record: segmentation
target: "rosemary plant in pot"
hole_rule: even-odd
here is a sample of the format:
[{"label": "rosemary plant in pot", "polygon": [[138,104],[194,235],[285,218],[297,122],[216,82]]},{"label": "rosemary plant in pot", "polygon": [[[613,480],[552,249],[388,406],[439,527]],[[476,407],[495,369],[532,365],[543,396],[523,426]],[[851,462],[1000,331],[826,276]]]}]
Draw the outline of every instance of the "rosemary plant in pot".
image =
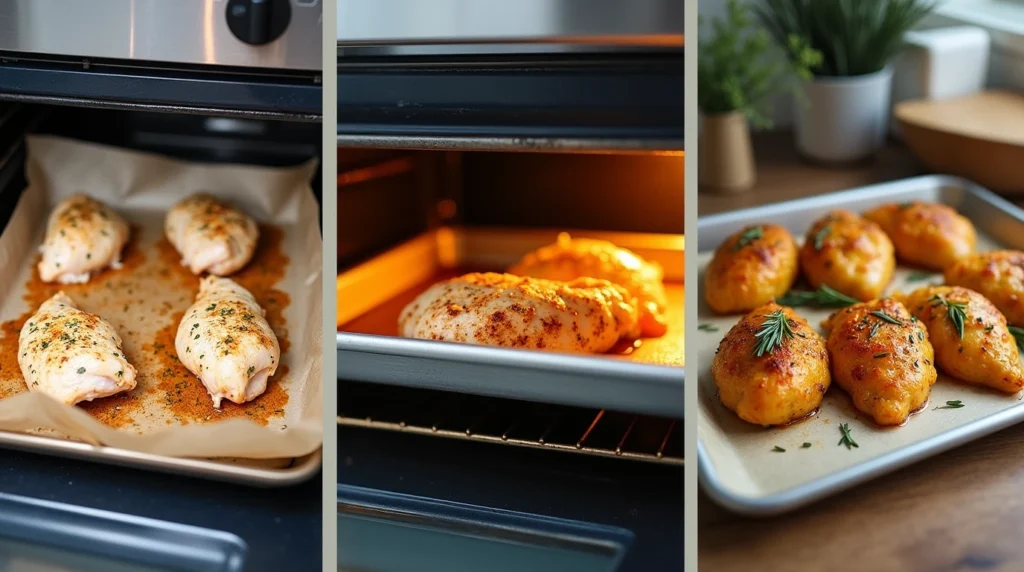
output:
[{"label": "rosemary plant in pot", "polygon": [[736,192],[751,188],[757,178],[750,138],[750,126],[771,127],[771,98],[784,89],[794,87],[792,72],[807,79],[811,76],[806,61],[816,62],[814,53],[806,48],[802,51],[797,38],[792,51],[796,58],[771,57],[771,37],[766,31],[756,25],[753,14],[744,0],[729,0],[726,15],[709,23],[701,22],[698,62],[698,104],[701,114],[701,129],[699,147],[699,178],[702,188],[723,192]]},{"label": "rosemary plant in pot", "polygon": [[795,132],[797,149],[805,158],[825,162],[849,162],[869,158],[884,144],[890,113],[892,74],[891,61],[903,45],[903,35],[934,9],[935,0],[766,0],[755,9],[763,25],[768,29],[776,43],[788,51],[792,59],[802,55],[792,50],[794,38],[798,38],[822,54],[821,62],[812,68],[813,78],[804,84],[805,99],[795,107]]}]

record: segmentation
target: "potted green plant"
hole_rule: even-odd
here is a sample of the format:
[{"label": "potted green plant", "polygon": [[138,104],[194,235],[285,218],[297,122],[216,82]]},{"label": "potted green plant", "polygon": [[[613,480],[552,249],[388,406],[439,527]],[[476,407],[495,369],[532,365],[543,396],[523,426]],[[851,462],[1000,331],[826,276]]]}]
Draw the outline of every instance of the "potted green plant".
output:
[{"label": "potted green plant", "polygon": [[791,49],[795,38],[821,53],[821,61],[812,67],[813,77],[804,83],[804,101],[795,108],[795,132],[797,149],[805,157],[822,162],[845,162],[861,160],[873,155],[884,143],[889,121],[892,78],[891,61],[903,46],[903,35],[936,7],[935,0],[766,0],[756,8],[760,21],[768,29],[776,43],[788,52],[791,59],[799,60],[803,53]]},{"label": "potted green plant", "polygon": [[817,63],[818,54],[802,45],[796,37],[789,53],[799,56],[788,60],[780,55],[771,53],[771,39],[767,32],[756,25],[753,13],[744,0],[729,0],[725,17],[711,21],[707,27],[702,20],[698,59],[698,104],[701,114],[701,126],[699,158],[699,179],[703,188],[721,191],[734,192],[750,188],[757,179],[750,139],[750,126],[771,127],[771,99],[780,92],[795,87],[794,77],[810,78],[809,65]]}]

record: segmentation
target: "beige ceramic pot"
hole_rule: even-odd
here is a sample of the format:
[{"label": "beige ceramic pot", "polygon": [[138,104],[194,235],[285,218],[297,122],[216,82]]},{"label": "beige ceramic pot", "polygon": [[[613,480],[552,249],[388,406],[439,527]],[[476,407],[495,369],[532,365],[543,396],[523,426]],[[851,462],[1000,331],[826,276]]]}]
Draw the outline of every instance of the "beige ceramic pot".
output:
[{"label": "beige ceramic pot", "polygon": [[749,125],[745,116],[740,112],[732,112],[724,114],[703,115],[699,143],[699,180],[702,190],[723,193],[737,193],[751,189],[756,181],[756,170],[751,142]]}]

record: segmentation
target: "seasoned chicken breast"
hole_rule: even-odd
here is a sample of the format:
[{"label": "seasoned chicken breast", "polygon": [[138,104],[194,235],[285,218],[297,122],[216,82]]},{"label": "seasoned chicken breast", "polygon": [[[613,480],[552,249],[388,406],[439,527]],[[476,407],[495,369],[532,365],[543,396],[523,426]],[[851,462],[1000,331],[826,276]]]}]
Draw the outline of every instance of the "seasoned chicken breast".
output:
[{"label": "seasoned chicken breast", "polygon": [[946,269],[945,274],[945,281],[947,285],[961,286],[976,291],[991,301],[1011,325],[1024,326],[1024,252],[1007,250],[975,254],[965,257]]},{"label": "seasoned chicken breast", "polygon": [[864,213],[865,218],[877,223],[889,236],[895,248],[897,257],[908,263],[940,271],[974,251],[977,241],[976,232],[970,221],[956,212],[952,207],[941,204],[916,201],[904,204],[886,204]]},{"label": "seasoned chicken breast", "polygon": [[726,239],[716,250],[712,260],[705,270],[704,289],[706,301],[714,312],[721,314],[730,314],[750,311],[776,299],[786,293],[792,286],[797,277],[798,265],[797,247],[791,234],[781,226],[765,224],[746,228]]},{"label": "seasoned chicken breast", "polygon": [[551,280],[566,281],[587,277],[607,280],[626,289],[628,293],[636,298],[639,305],[642,336],[659,337],[665,334],[667,329],[664,314],[667,303],[663,283],[663,270],[659,264],[646,261],[627,249],[620,248],[608,241],[583,239],[573,239],[566,233],[561,233],[556,243],[529,253],[509,269],[509,273]]},{"label": "seasoned chicken breast", "polygon": [[179,360],[202,382],[211,396],[214,407],[220,407],[222,398],[240,404],[253,400],[264,392],[269,378],[274,375],[280,363],[280,349],[278,339],[264,317],[264,312],[250,292],[230,279],[208,276],[201,280],[200,289],[195,302],[185,313],[176,333],[175,346]]},{"label": "seasoned chicken breast", "polygon": [[805,277],[815,289],[826,285],[843,294],[864,301],[878,298],[891,280],[895,266],[894,248],[891,241],[878,225],[849,211],[838,210],[830,213],[815,223],[809,230],[800,251],[800,267]]},{"label": "seasoned chicken breast", "polygon": [[636,300],[623,288],[605,280],[586,278],[563,282],[495,273],[472,273],[433,285],[402,310],[399,321],[401,335],[408,337],[486,345],[571,352],[606,352],[620,340],[636,338],[640,333]]},{"label": "seasoned chicken breast", "polygon": [[904,305],[927,327],[938,365],[946,374],[968,383],[990,387],[1008,393],[1015,393],[1024,388],[1024,372],[1016,344],[1007,327],[1006,319],[987,298],[976,292],[963,287],[938,286],[921,288],[902,298]]},{"label": "seasoned chicken breast", "polygon": [[227,276],[243,268],[251,259],[255,251],[258,239],[258,227],[254,220],[244,213],[208,194],[200,193],[191,196],[179,202],[168,212],[165,222],[165,231],[169,241],[182,256],[182,264],[188,267],[195,274],[206,272],[220,276]]},{"label": "seasoned chicken breast", "polygon": [[86,283],[92,273],[108,267],[119,268],[121,253],[130,236],[129,226],[117,213],[102,203],[84,194],[75,194],[59,202],[50,215],[43,244],[40,248],[41,260],[38,265],[39,276],[44,282],[73,283]]},{"label": "seasoned chicken breast", "polygon": [[[722,404],[747,422],[762,425],[782,425],[802,418],[812,413],[819,407],[830,384],[829,361],[824,340],[807,322],[790,308],[779,306],[773,302],[754,310],[741,319],[726,335],[721,342],[712,364],[712,374]],[[781,341],[769,350],[764,347],[764,339],[773,328],[781,334]],[[778,321],[785,316],[785,327]]]},{"label": "seasoned chicken breast", "polygon": [[934,351],[924,326],[913,318],[905,306],[891,297],[853,305],[837,311],[822,324],[828,333],[827,344],[835,382],[851,396],[854,406],[880,425],[899,425],[905,422],[912,413],[925,405],[937,378]]},{"label": "seasoned chicken breast", "polygon": [[29,390],[44,393],[60,402],[71,405],[131,390],[136,387],[136,370],[126,359],[121,347],[122,340],[113,327],[101,318],[78,309],[73,301],[63,292],[59,292],[40,306],[36,313],[27,320],[20,333],[18,362]]}]

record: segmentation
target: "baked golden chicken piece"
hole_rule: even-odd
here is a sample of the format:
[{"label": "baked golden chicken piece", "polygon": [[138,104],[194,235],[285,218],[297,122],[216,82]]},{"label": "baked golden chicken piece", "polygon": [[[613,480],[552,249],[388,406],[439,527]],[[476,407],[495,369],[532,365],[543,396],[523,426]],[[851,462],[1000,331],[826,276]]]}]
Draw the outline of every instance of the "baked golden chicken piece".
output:
[{"label": "baked golden chicken piece", "polygon": [[251,260],[256,248],[259,233],[257,223],[246,214],[209,194],[201,193],[187,197],[171,208],[165,219],[165,232],[169,241],[182,256],[182,263],[197,275],[205,272],[220,276],[227,276],[241,269]]},{"label": "baked golden chicken piece", "polygon": [[1008,329],[1006,319],[989,300],[977,292],[958,286],[933,286],[919,289],[901,298],[906,307],[927,327],[938,365],[946,374],[968,383],[990,387],[1008,393],[1015,393],[1024,388],[1024,373],[1015,341]]},{"label": "baked golden chicken piece", "polygon": [[49,216],[44,242],[40,247],[41,257],[38,267],[40,278],[45,282],[56,282],[64,284],[88,282],[91,274],[107,267],[120,268],[120,255],[130,236],[129,226],[117,213],[104,204],[84,194],[75,194],[59,202]]},{"label": "baked golden chicken piece", "polygon": [[891,280],[895,267],[895,254],[892,242],[877,224],[846,210],[838,210],[830,213],[815,223],[809,230],[800,251],[800,268],[807,280],[816,289],[824,284],[843,294],[864,301],[879,298]]},{"label": "baked golden chicken piece", "polygon": [[827,344],[835,382],[850,395],[856,408],[883,426],[899,425],[905,422],[912,413],[925,405],[937,378],[934,351],[924,326],[914,319],[905,306],[892,297],[851,305],[835,312],[822,325],[828,333]]},{"label": "baked golden chicken piece", "polygon": [[780,306],[772,302],[754,310],[741,319],[724,337],[713,360],[711,372],[722,404],[747,422],[760,425],[783,425],[810,415],[819,407],[831,381],[828,356],[824,340],[807,322],[790,308]]},{"label": "baked golden chicken piece", "polygon": [[607,280],[622,287],[638,300],[641,335],[648,337],[661,337],[667,330],[664,315],[667,302],[663,284],[664,272],[659,264],[646,261],[631,251],[617,246],[608,241],[587,239],[573,239],[566,233],[561,233],[555,243],[529,253],[507,271],[512,274],[565,282],[585,277]]},{"label": "baked golden chicken piece", "polygon": [[721,314],[731,314],[750,311],[776,299],[786,293],[796,280],[798,271],[798,253],[796,244],[791,234],[782,226],[766,224],[748,227],[726,239],[716,250],[710,263],[705,270],[704,285],[705,298],[712,311]]},{"label": "baked golden chicken piece", "polygon": [[865,218],[877,223],[892,241],[898,258],[910,264],[940,271],[974,251],[977,240],[976,232],[971,222],[947,205],[917,201],[903,204],[886,204],[864,213]]},{"label": "baked golden chicken piece", "polygon": [[134,389],[136,385],[136,370],[127,360],[121,347],[122,340],[112,325],[97,316],[78,309],[73,301],[63,292],[59,292],[48,300],[27,320],[20,333],[18,362],[29,390],[43,393],[60,402],[70,405],[105,397]]},{"label": "baked golden chicken piece", "polygon": [[434,284],[403,309],[398,322],[401,335],[407,337],[485,345],[570,352],[606,352],[622,339],[635,339],[640,333],[636,300],[623,288],[605,280],[586,278],[563,282],[498,273],[473,273]]},{"label": "baked golden chicken piece", "polygon": [[976,291],[991,301],[1011,325],[1024,326],[1024,252],[1005,250],[974,254],[960,260],[945,270],[945,281],[947,285],[960,286]]},{"label": "baked golden chicken piece", "polygon": [[277,337],[264,317],[265,313],[250,292],[230,279],[208,275],[200,281],[200,289],[195,302],[185,313],[176,333],[175,346],[179,361],[203,382],[212,399],[214,407],[219,407],[223,398],[239,404],[253,400],[266,390],[268,379],[274,375],[280,363],[280,349]]}]

